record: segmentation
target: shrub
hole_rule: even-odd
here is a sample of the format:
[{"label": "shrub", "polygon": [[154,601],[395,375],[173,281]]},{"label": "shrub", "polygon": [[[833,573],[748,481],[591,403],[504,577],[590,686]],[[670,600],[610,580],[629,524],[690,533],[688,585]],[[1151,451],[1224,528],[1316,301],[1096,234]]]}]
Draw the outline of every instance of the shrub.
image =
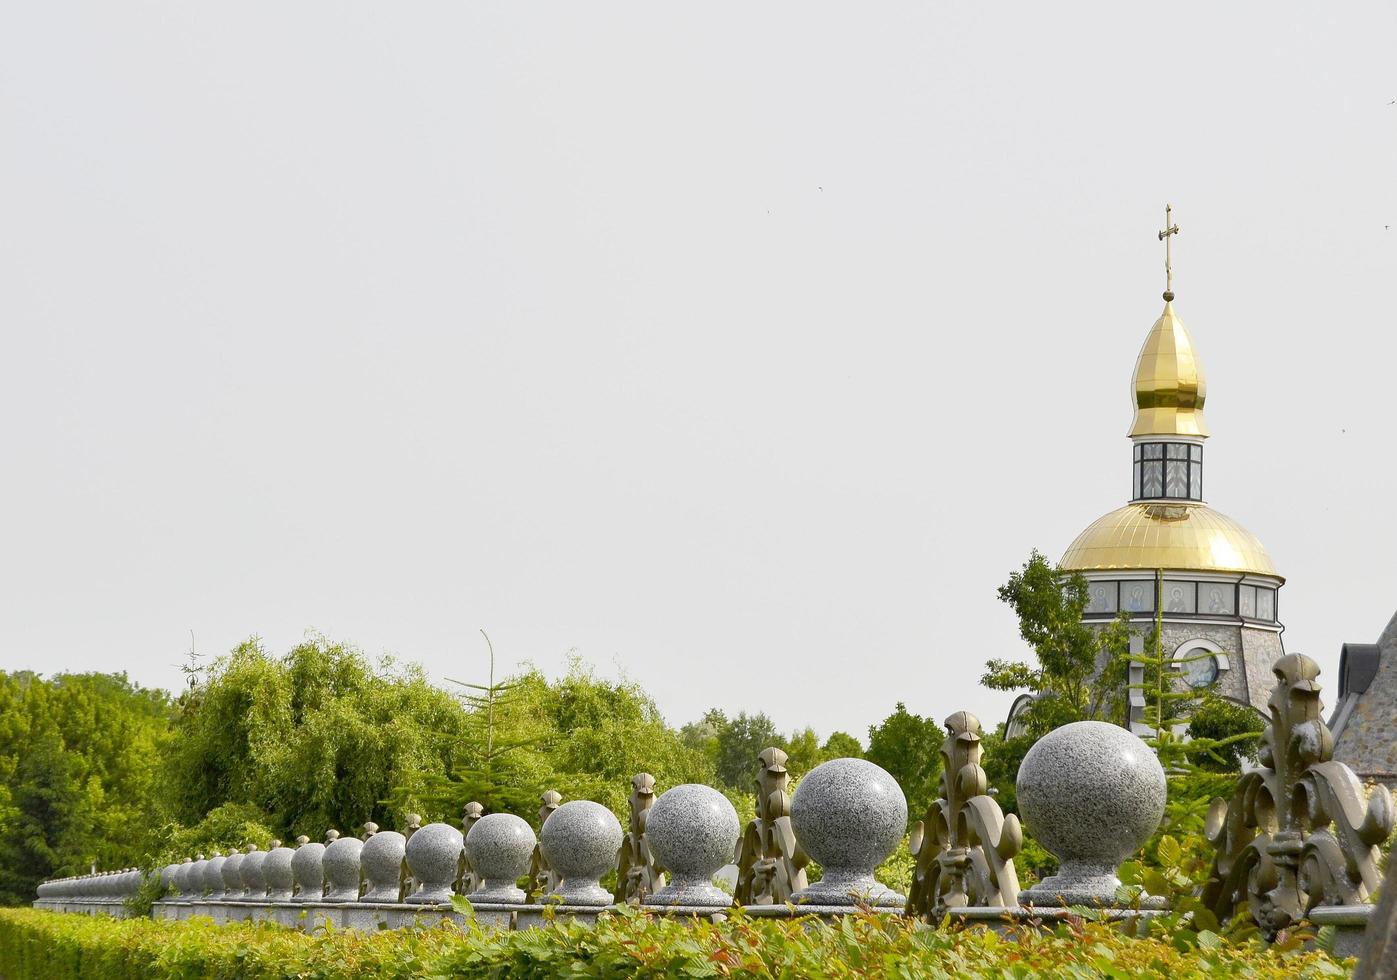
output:
[{"label": "shrub", "polygon": [[1237,944],[1212,934],[1206,942],[1181,948],[1164,940],[1131,938],[1100,924],[1073,922],[1041,935],[1025,933],[1002,938],[989,931],[940,930],[872,916],[851,916],[834,925],[750,919],[738,913],[728,923],[688,925],[625,911],[592,927],[569,923],[518,932],[441,928],[370,933],[331,931],[304,934],[270,925],[214,925],[207,921],[110,920],[28,910],[0,910],[0,974],[11,980],[93,977],[140,980],[175,978],[327,978],[486,977],[506,978],[663,976],[846,977],[998,976],[1223,977],[1346,977],[1351,967],[1320,952],[1265,947],[1253,940]]}]

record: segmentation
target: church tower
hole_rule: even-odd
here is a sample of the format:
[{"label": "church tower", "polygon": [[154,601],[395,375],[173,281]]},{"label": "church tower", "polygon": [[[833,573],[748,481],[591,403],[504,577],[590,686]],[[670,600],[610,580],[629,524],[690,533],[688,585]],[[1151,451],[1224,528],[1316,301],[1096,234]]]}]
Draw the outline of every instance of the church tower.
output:
[{"label": "church tower", "polygon": [[[1147,335],[1136,362],[1132,385],[1134,416],[1128,435],[1131,442],[1131,502],[1094,521],[1072,543],[1059,562],[1063,571],[1082,573],[1088,580],[1090,601],[1084,612],[1084,621],[1104,625],[1125,609],[1146,633],[1161,610],[1163,652],[1178,661],[1181,681],[1200,688],[1215,682],[1220,695],[1264,712],[1273,680],[1270,668],[1283,654],[1277,599],[1283,580],[1260,541],[1241,524],[1205,504],[1204,442],[1210,437],[1203,413],[1207,387],[1204,372],[1192,339],[1174,309],[1169,251],[1166,247],[1167,287],[1163,312]],[[1178,229],[1166,211],[1166,229],[1159,235],[1167,244]]]}]

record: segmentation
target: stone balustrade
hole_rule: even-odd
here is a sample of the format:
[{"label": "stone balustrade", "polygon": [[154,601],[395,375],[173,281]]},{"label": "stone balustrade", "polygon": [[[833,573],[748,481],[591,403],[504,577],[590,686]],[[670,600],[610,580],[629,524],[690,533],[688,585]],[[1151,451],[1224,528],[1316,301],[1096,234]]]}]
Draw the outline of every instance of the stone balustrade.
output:
[{"label": "stone balustrade", "polygon": [[[1140,738],[1121,727],[1088,720],[1057,728],[1033,745],[1020,766],[1016,787],[1024,828],[987,794],[976,717],[961,711],[947,718],[940,797],[912,829],[913,878],[907,898],[874,879],[874,870],[895,850],[908,826],[907,802],[894,777],[870,761],[846,757],[820,764],[787,793],[786,754],[773,747],[757,757],[757,817],[744,831],[728,798],[706,785],[680,785],[657,795],[654,778],[642,772],[632,782],[629,830],[602,804],[543,793],[538,833],[520,817],[467,805],[462,828],[409,818],[406,835],[365,823],[362,838],[327,831],[324,843],[254,842],[229,855],[195,856],[153,872],[168,893],[153,906],[158,918],[277,922],[287,926],[380,929],[466,920],[455,900],[464,896],[477,923],[500,928],[529,928],[556,916],[590,920],[623,902],[668,915],[717,919],[735,904],[754,917],[841,916],[862,908],[939,923],[943,918],[1004,929],[1076,915],[1073,906],[1093,906],[1107,919],[1135,922],[1161,913],[1165,897],[1140,895],[1119,908],[1117,868],[1158,829],[1168,784],[1157,757]],[[1338,927],[1341,952],[1356,952],[1378,880],[1378,846],[1393,830],[1392,798],[1382,786],[1365,789],[1333,755],[1318,707],[1317,664],[1295,654],[1278,661],[1259,771],[1244,776],[1234,801],[1215,801],[1208,831],[1217,848],[1215,874],[1200,896],[1223,920],[1239,906],[1271,934],[1304,919]],[[126,869],[43,882],[34,906],[58,911],[125,916],[147,873]],[[1021,893],[1014,863],[1025,828],[1060,861],[1058,874]],[[1268,824],[1256,787],[1286,803],[1280,824]],[[824,876],[809,884],[804,869],[814,859]],[[599,883],[613,869],[619,879],[614,895]],[[1274,868],[1269,879],[1251,872],[1261,866]],[[714,885],[722,878],[737,895]]]},{"label": "stone balustrade", "polygon": [[[122,869],[45,881],[38,886],[34,907],[59,911],[92,915],[103,914],[126,918],[125,902],[136,895],[147,875],[139,869]],[[186,865],[172,865],[160,872],[162,880],[170,880],[168,874],[175,869],[183,869]]]}]

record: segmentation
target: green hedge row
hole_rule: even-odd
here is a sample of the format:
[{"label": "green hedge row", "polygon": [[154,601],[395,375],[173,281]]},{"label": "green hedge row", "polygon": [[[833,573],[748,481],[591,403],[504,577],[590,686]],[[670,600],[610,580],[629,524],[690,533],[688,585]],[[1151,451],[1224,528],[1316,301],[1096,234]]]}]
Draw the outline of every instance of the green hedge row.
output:
[{"label": "green hedge row", "polygon": [[1231,943],[1205,932],[1197,943],[1130,938],[1095,923],[1061,927],[1054,933],[1001,938],[988,931],[940,931],[872,917],[851,917],[834,926],[737,918],[727,923],[689,925],[631,914],[616,916],[593,928],[570,924],[517,932],[439,929],[360,933],[338,930],[307,935],[270,925],[214,925],[206,920],[183,922],[94,918],[25,909],[0,909],[0,975],[6,980],[260,978],[427,978],[680,977],[746,976],[775,978],[926,977],[1232,977],[1346,977],[1352,968],[1319,952]]}]

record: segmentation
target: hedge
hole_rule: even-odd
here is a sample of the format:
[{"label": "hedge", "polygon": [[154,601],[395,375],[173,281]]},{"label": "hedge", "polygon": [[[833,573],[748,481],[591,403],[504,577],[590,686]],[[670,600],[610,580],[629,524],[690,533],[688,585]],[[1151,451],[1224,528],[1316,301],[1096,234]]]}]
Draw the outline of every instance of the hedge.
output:
[{"label": "hedge", "polygon": [[376,932],[324,931],[308,935],[271,925],[215,925],[208,921],[115,920],[24,909],[0,909],[0,974],[5,980],[89,978],[148,980],[211,978],[426,978],[681,977],[849,978],[996,977],[1347,977],[1352,967],[1317,951],[1264,947],[1254,940],[1237,945],[1205,932],[1197,943],[1128,938],[1102,925],[1086,923],[1059,926],[1056,932],[998,937],[993,932],[936,930],[873,917],[850,917],[833,926],[735,917],[730,923],[689,925],[626,913],[592,927],[561,923],[542,929],[513,932],[444,928]]}]

